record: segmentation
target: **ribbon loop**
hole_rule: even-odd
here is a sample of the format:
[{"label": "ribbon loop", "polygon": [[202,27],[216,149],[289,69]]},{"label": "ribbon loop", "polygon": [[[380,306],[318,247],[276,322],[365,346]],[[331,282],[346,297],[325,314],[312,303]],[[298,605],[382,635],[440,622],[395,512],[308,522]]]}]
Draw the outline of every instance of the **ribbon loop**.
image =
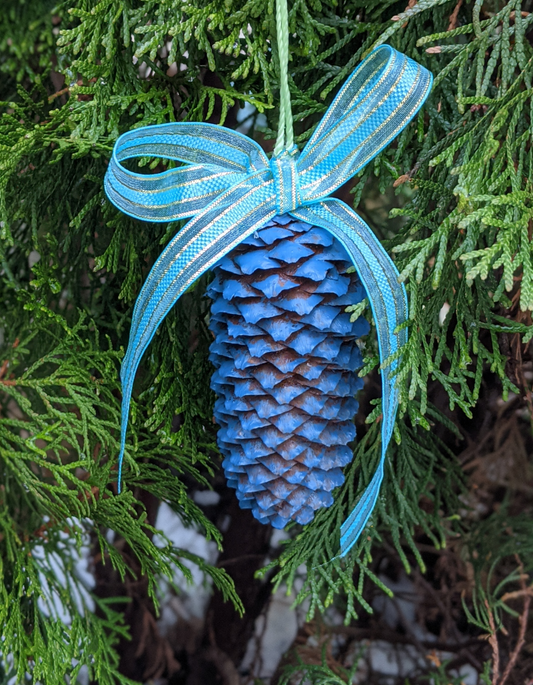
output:
[{"label": "ribbon loop", "polygon": [[232,171],[251,173],[268,166],[268,159],[260,146],[253,140],[236,131],[208,123],[191,123],[177,122],[139,128],[125,133],[118,139],[113,152],[113,159],[117,163],[129,158],[152,156],[180,161],[189,164],[209,165]]},{"label": "ribbon loop", "polygon": [[432,81],[431,73],[417,63],[387,45],[382,45],[375,50],[363,61],[344,85],[303,150],[297,164],[301,179],[302,194],[306,204],[318,201],[328,196],[352,177],[367,164],[405,128],[419,110],[429,93]]},{"label": "ribbon loop", "polygon": [[[268,168],[269,160],[259,145],[240,133],[211,124],[196,123],[192,124],[180,122],[144,127],[130,131],[120,136],[115,145],[105,178],[104,186],[109,199],[126,214],[138,219],[154,222],[175,221],[197,215],[221,194],[257,171]],[[122,165],[123,160],[140,157],[158,157],[183,162],[185,166],[150,175],[132,172]]]},{"label": "ribbon loop", "polygon": [[294,145],[292,149],[283,153],[278,157],[273,157],[270,161],[270,167],[274,181],[274,187],[276,195],[276,209],[280,215],[297,209],[301,204],[299,176],[296,167],[297,154],[298,150]]}]

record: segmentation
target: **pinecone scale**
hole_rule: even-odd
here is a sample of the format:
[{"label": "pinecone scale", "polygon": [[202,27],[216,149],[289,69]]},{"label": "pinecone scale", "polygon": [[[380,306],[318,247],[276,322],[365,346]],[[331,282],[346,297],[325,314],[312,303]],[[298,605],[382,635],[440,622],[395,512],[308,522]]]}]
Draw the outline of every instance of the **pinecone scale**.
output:
[{"label": "pinecone scale", "polygon": [[363,385],[356,372],[363,362],[356,340],[368,332],[368,324],[363,317],[352,323],[344,308],[362,301],[366,293],[356,275],[345,273],[351,262],[342,244],[322,228],[303,223],[285,215],[276,217],[221,260],[214,269],[215,277],[207,292],[212,300],[210,328],[215,337],[210,349],[210,357],[216,369],[210,384],[218,396],[215,406],[215,417],[219,425],[218,444],[224,457],[223,466],[229,485],[235,489],[241,507],[250,509],[257,520],[282,529],[291,519],[303,524],[312,520],[316,510],[333,504],[332,490],[344,482],[342,468],[352,460],[352,451],[348,445],[355,437],[353,418],[359,407],[354,395]]}]

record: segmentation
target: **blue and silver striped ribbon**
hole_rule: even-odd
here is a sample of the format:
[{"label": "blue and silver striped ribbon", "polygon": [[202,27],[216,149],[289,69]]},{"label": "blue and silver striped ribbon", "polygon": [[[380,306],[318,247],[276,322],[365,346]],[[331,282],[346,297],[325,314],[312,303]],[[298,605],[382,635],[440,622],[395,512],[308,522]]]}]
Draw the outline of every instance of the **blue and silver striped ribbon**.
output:
[{"label": "blue and silver striped ribbon", "polygon": [[[429,94],[433,77],[425,68],[385,44],[373,51],[349,77],[301,153],[294,146],[269,160],[258,144],[236,131],[205,123],[172,123],[135,129],[118,138],[105,178],[105,190],[110,200],[126,214],[145,221],[166,222],[192,217],[168,244],[153,267],[135,304],[128,349],[122,365],[121,376],[123,390],[119,489],[132,387],[137,367],[160,323],[185,290],[227,253],[277,214],[285,213],[328,230],[343,243],[365,287],[376,324],[381,361],[396,353],[407,340],[407,329],[396,330],[408,317],[407,297],[394,264],[366,223],[344,203],[329,196],[377,155],[411,121]],[[385,454],[392,435],[399,397],[391,377],[399,362],[398,358],[381,370],[383,419],[381,460],[372,481],[341,528],[341,553],[344,557],[355,543],[374,509],[383,476]],[[149,156],[179,161],[185,165],[151,176],[128,171],[121,163],[126,159]]]}]

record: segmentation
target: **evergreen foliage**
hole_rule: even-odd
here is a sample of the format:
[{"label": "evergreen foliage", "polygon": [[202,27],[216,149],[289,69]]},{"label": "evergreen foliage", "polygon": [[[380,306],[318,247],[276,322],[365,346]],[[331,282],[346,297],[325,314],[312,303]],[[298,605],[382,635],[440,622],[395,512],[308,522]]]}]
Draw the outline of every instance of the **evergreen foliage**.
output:
[{"label": "evergreen foliage", "polygon": [[[180,225],[145,224],[126,217],[106,202],[102,186],[107,160],[119,134],[133,127],[179,120],[235,124],[245,105],[247,133],[271,147],[278,118],[274,0],[5,0],[0,22],[0,590],[1,682],[74,682],[83,664],[97,683],[129,682],[119,671],[115,643],[127,632],[116,604],[92,596],[74,572],[73,555],[90,536],[104,559],[125,577],[129,565],[105,533],[111,529],[128,543],[148,580],[154,603],[157,582],[178,567],[190,577],[183,560],[194,560],[239,611],[241,606],[229,575],[184,550],[153,544],[154,528],[137,496],[141,490],[169,503],[188,525],[196,525],[221,546],[223,536],[187,494],[190,479],[206,485],[221,463],[216,452],[204,278],[167,317],[143,362],[132,404],[123,494],[115,494],[120,405],[119,365],[125,349],[135,299],[152,263]],[[282,554],[263,573],[274,568],[276,587],[286,582],[290,590],[302,564],[308,568],[297,602],[310,598],[310,616],[334,603],[343,607],[347,622],[370,607],[362,594],[367,581],[389,592],[371,568],[372,549],[390,538],[408,572],[413,558],[423,571],[426,564],[417,544],[421,534],[437,549],[462,534],[475,589],[464,606],[471,623],[494,637],[509,609],[508,596],[533,570],[531,502],[518,512],[508,491],[500,509],[481,522],[467,512],[464,474],[455,452],[462,417],[473,417],[488,376],[497,378],[503,400],[513,393],[527,400],[531,394],[520,362],[533,335],[532,196],[533,157],[532,14],[517,0],[396,2],[391,0],[301,0],[290,5],[290,82],[297,144],[306,141],[344,79],[372,47],[386,41],[428,67],[436,76],[432,94],[415,122],[361,172],[344,196],[366,213],[369,194],[396,188],[392,221],[370,221],[395,258],[410,299],[409,339],[397,377],[402,402],[382,493],[370,527],[346,561],[336,560],[339,526],[370,479],[378,458],[380,405],[377,399],[334,504],[305,528],[296,527]],[[310,682],[347,682],[348,674],[328,674],[317,667],[307,673]],[[376,372],[379,360],[370,334],[362,376]],[[147,173],[162,161],[143,160]],[[351,312],[354,318],[365,311],[363,302]]]}]

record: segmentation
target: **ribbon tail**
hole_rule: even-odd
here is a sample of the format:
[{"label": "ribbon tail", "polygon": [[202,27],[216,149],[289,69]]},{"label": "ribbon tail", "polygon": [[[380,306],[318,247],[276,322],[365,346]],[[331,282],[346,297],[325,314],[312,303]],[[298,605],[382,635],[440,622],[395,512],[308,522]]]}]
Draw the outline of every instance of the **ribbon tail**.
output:
[{"label": "ribbon tail", "polygon": [[[408,305],[405,287],[398,281],[399,275],[394,264],[372,231],[360,217],[344,203],[335,199],[328,199],[290,212],[294,217],[325,229],[341,241],[350,256],[367,293],[375,321],[381,362],[397,352],[407,341],[407,331],[405,327],[396,333],[396,328],[408,319]],[[370,484],[354,509],[341,527],[341,558],[348,553],[359,537],[374,509],[383,477],[385,456],[393,431],[398,402],[398,391],[391,376],[398,366],[400,359],[395,359],[389,366],[381,368],[382,384],[382,442],[380,462]]]},{"label": "ribbon tail", "polygon": [[123,393],[118,482],[119,493],[120,488],[127,427],[134,377],[141,359],[160,324],[179,298],[197,279],[244,239],[260,228],[276,214],[275,197],[272,187],[273,182],[267,180],[267,172],[258,172],[232,188],[212,202],[204,211],[189,222],[172,240],[155,263],[140,293],[135,306],[127,351],[121,369],[121,376]]},{"label": "ribbon tail", "polygon": [[355,508],[341,526],[341,552],[339,556],[342,558],[348,553],[357,541],[365,527],[376,505],[384,473],[385,450],[383,449],[379,464],[373,477]]}]

